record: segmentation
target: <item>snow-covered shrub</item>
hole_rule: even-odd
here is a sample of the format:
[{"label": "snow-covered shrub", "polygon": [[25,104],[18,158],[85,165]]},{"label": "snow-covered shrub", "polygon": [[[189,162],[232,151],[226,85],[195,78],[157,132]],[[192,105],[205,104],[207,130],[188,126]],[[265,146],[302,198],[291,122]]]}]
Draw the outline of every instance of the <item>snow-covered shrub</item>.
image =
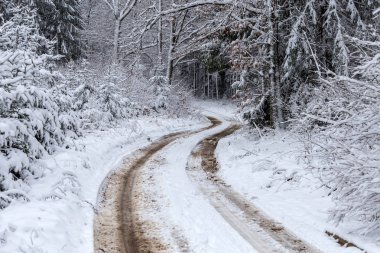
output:
[{"label": "snow-covered shrub", "polygon": [[163,109],[167,108],[168,101],[170,93],[169,83],[168,79],[164,76],[154,76],[149,80],[151,92],[154,96],[154,101],[152,101],[151,106],[153,109],[157,111],[162,108]]},{"label": "snow-covered shrub", "polygon": [[105,68],[91,65],[84,60],[79,64],[70,64],[67,69],[63,70],[65,77],[64,85],[68,90],[71,108],[80,119],[82,127],[86,129],[105,127],[116,124],[121,120],[129,119],[129,118],[158,113],[178,116],[188,114],[187,105],[188,98],[190,97],[190,92],[185,90],[184,85],[178,84],[168,85],[167,77],[159,76],[155,76],[148,80],[143,75],[144,67],[138,66],[132,72],[126,71],[126,67],[116,66],[112,66]]},{"label": "snow-covered shrub", "polygon": [[303,114],[302,126],[308,129],[310,134],[310,139],[308,143],[308,151],[312,157],[310,166],[317,169],[324,182],[337,202],[337,206],[332,212],[332,217],[337,223],[347,220],[359,220],[363,225],[360,232],[369,235],[380,231],[380,127],[380,60],[380,55],[376,55],[373,59],[364,63],[354,69],[352,77],[337,76],[321,80],[321,85],[315,87],[311,95],[312,99]]},{"label": "snow-covered shrub", "polygon": [[63,132],[65,136],[74,138],[81,135],[81,127],[78,121],[79,121],[78,116],[72,108],[72,104],[73,98],[72,93],[69,89],[64,83],[62,85],[62,76],[59,82],[49,90],[58,106],[58,111],[59,117],[60,127]]},{"label": "snow-covered shrub", "polygon": [[189,98],[191,98],[191,91],[185,88],[187,86],[181,82],[174,82],[170,85],[166,77],[162,76],[153,76],[149,81],[149,91],[147,95],[149,99],[150,97],[149,108],[150,108],[157,112],[164,113],[174,116],[184,116],[189,115]]},{"label": "snow-covered shrub", "polygon": [[[65,70],[65,87],[68,87],[68,92],[71,99],[71,109],[81,120],[82,127],[86,129],[115,124],[119,120],[137,116],[141,113],[141,108],[130,99],[131,95],[126,80],[129,78],[117,67],[113,66],[106,69],[100,69],[90,65],[84,60],[79,64],[72,64]],[[134,90],[138,90],[140,87],[134,87]]]},{"label": "snow-covered shrub", "polygon": [[40,171],[30,165],[30,161],[40,158],[44,153],[52,153],[57,145],[63,144],[66,133],[76,129],[74,120],[62,116],[59,102],[51,91],[57,79],[57,74],[51,70],[53,57],[40,52],[47,52],[50,46],[48,41],[43,37],[39,35],[38,27],[35,21],[35,13],[26,7],[12,9],[12,17],[0,27],[0,191],[6,191],[0,195],[0,208],[5,207],[10,201],[9,196],[17,197],[21,194],[9,194],[14,189],[27,190],[27,184],[31,179],[41,176]]},{"label": "snow-covered shrub", "polygon": [[[126,88],[127,82],[128,77],[124,74],[122,69],[116,68],[112,68],[108,70],[103,82],[100,85],[98,91],[98,98],[102,103],[101,111],[108,113],[108,117],[116,119],[123,118],[132,117],[137,115],[139,110],[131,101],[128,93]],[[138,90],[138,86],[134,88]]]}]

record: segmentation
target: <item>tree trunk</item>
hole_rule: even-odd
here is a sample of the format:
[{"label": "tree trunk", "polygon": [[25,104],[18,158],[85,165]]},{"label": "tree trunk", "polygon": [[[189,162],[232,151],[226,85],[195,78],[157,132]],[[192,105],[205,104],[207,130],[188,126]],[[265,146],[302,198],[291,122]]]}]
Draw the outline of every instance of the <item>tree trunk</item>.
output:
[{"label": "tree trunk", "polygon": [[207,97],[210,98],[210,75],[208,75],[208,79],[207,92]]},{"label": "tree trunk", "polygon": [[220,86],[219,84],[220,90],[219,88],[220,97],[224,98],[222,97],[225,95],[226,91],[226,73],[225,71],[221,71],[219,75],[220,77]]},{"label": "tree trunk", "polygon": [[167,75],[168,83],[170,84],[172,83],[173,73],[173,57],[172,59],[173,54],[175,39],[175,17],[172,17],[170,21],[170,41],[168,53],[168,58],[167,71]]},{"label": "tree trunk", "polygon": [[274,53],[274,45],[273,41],[274,31],[273,21],[272,17],[273,13],[273,5],[271,0],[267,0],[268,12],[268,24],[269,34],[270,34],[268,43],[269,45],[269,59],[270,63],[269,70],[269,78],[270,100],[270,105],[271,122],[274,128],[277,129],[278,127],[277,111],[276,92],[275,74]]},{"label": "tree trunk", "polygon": [[278,69],[276,67],[275,45],[276,41],[274,41],[275,31],[277,20],[275,13],[277,7],[272,0],[268,0],[267,2],[269,10],[268,11],[268,25],[270,36],[268,44],[269,44],[269,56],[270,66],[269,71],[270,93],[270,102],[271,108],[270,112],[271,116],[271,122],[275,129],[281,129],[283,120],[282,107],[281,109],[282,104],[281,91],[279,83],[279,73],[276,72],[280,70]]},{"label": "tree trunk", "polygon": [[216,85],[215,83],[216,89],[216,95],[217,101],[219,98],[219,90],[218,83],[219,85],[218,80],[219,73],[217,71],[216,76]]},{"label": "tree trunk", "polygon": [[117,18],[116,17],[115,22],[114,38],[113,45],[113,64],[115,64],[115,65],[119,63],[119,58],[118,60],[119,54],[119,44],[120,30],[121,22],[119,18]]},{"label": "tree trunk", "polygon": [[196,78],[197,80],[196,68],[196,64],[194,61],[193,68],[193,89],[194,95],[196,94],[197,82]]},{"label": "tree trunk", "polygon": [[275,68],[274,67],[275,75],[274,73],[275,78],[275,82],[276,102],[276,106],[277,114],[278,126],[280,129],[284,129],[284,123],[283,125],[284,120],[282,108],[283,108],[282,94],[281,87],[280,72],[281,68],[280,59],[280,52],[279,48],[280,44],[279,29],[279,9],[278,0],[274,0],[274,8],[275,8],[273,12],[274,16],[274,26],[275,38],[276,38],[274,42],[275,48],[275,52],[276,52],[274,56]]},{"label": "tree trunk", "polygon": [[[162,23],[162,18],[161,15],[158,21],[158,60],[159,70],[161,70],[163,62],[163,54],[162,56],[163,48],[163,44],[162,40],[163,36]],[[162,11],[162,0],[158,0],[158,12],[161,13]]]}]

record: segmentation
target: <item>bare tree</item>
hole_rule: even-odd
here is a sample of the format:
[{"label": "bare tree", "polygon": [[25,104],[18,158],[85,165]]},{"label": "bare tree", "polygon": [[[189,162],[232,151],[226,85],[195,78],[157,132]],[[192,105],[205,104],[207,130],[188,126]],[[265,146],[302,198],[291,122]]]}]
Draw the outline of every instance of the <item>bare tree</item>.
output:
[{"label": "bare tree", "polygon": [[121,28],[121,24],[132,10],[133,8],[136,4],[138,0],[125,0],[127,1],[119,0],[102,0],[105,2],[112,12],[114,16],[114,29],[113,48],[112,59],[114,64],[118,64],[119,62],[119,48]]}]

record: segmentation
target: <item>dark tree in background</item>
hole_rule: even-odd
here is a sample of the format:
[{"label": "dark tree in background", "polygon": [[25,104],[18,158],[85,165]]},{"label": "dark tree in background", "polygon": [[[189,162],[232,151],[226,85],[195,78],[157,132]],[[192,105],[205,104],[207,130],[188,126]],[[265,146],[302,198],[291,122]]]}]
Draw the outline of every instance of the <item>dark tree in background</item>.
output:
[{"label": "dark tree in background", "polygon": [[0,0],[0,24],[2,24],[11,18],[11,15],[8,11],[17,6],[29,7],[30,10],[37,9],[37,16],[36,18],[39,25],[40,32],[49,40],[54,41],[54,54],[63,56],[63,62],[67,62],[71,60],[77,60],[83,56],[82,52],[83,46],[80,37],[80,31],[83,30],[83,26],[81,14],[79,9],[80,1],[78,0]]},{"label": "dark tree in background", "polygon": [[42,33],[49,39],[55,41],[55,54],[59,54],[64,56],[64,61],[77,60],[82,56],[82,48],[83,46],[80,39],[79,33],[83,28],[81,15],[79,11],[79,0],[36,0],[36,4]]}]

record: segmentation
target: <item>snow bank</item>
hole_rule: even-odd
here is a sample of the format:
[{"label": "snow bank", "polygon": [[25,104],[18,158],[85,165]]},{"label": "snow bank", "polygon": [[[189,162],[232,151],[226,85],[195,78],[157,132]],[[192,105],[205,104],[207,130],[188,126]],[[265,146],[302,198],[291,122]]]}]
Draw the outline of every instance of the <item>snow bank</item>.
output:
[{"label": "snow bank", "polygon": [[305,169],[306,165],[303,163],[302,144],[298,141],[299,137],[288,133],[268,134],[261,139],[253,134],[249,134],[245,129],[231,136],[221,140],[216,150],[217,158],[221,166],[220,175],[227,183],[270,216],[283,224],[301,238],[325,252],[337,253],[342,252],[362,252],[354,248],[342,248],[332,239],[325,234],[326,230],[332,231],[370,252],[380,252],[380,245],[376,245],[367,238],[349,234],[355,224],[346,224],[337,228],[329,220],[329,211],[334,205],[332,199],[327,190],[321,188],[321,182],[318,175],[311,174],[311,171]]}]

